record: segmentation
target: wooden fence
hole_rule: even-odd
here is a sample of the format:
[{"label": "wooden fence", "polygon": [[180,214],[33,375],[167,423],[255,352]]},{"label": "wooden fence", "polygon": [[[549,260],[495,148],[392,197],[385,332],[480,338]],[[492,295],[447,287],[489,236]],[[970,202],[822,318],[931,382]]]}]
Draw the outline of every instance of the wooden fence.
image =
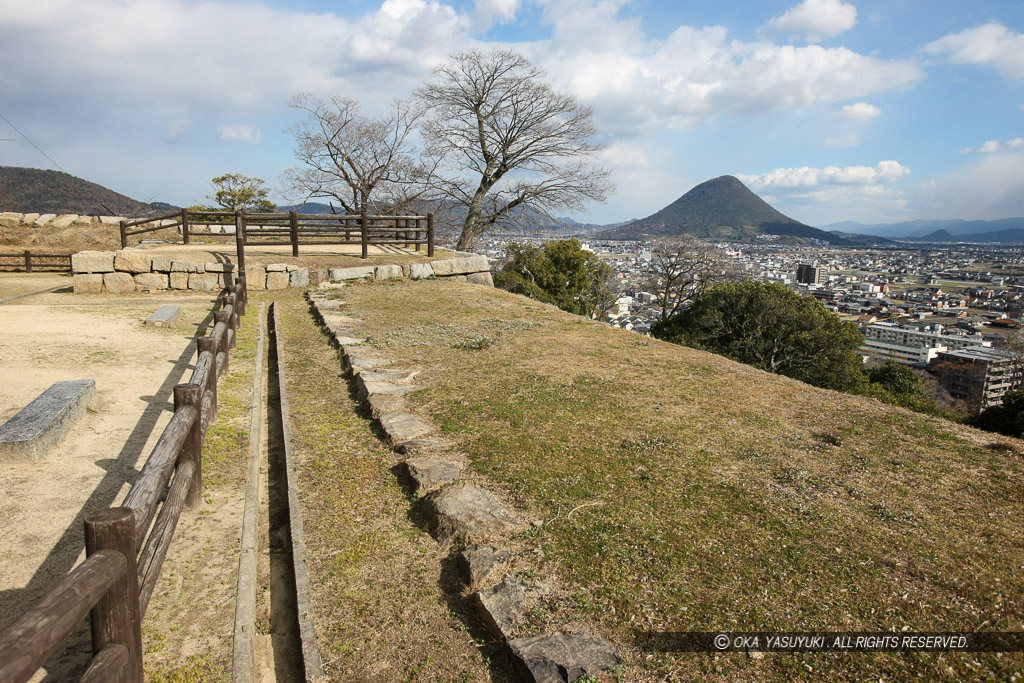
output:
[{"label": "wooden fence", "polygon": [[189,244],[196,225],[223,225],[234,223],[236,243],[239,255],[239,272],[244,270],[244,246],[291,244],[292,256],[299,256],[300,245],[361,245],[361,257],[368,258],[368,247],[372,245],[403,245],[419,251],[425,246],[429,257],[434,257],[434,214],[397,216],[330,214],[260,213],[204,211],[190,213],[186,208],[177,212],[152,218],[120,222],[121,247],[126,249],[128,237],[174,227],[180,227],[183,244]]},{"label": "wooden fence", "polygon": [[[80,681],[94,682],[123,680],[132,683],[143,682],[141,622],[147,610],[183,507],[200,504],[202,489],[202,449],[207,427],[217,416],[217,379],[228,370],[228,352],[235,347],[236,332],[246,307],[247,298],[243,275],[224,297],[222,309],[214,313],[215,326],[210,336],[197,339],[198,357],[190,382],[174,386],[174,413],[120,507],[113,507],[90,512],[85,519],[86,559],[16,621],[0,633],[0,681],[18,683],[29,680],[77,626],[86,613],[90,613],[94,657]],[[159,500],[170,482],[162,507]]]},{"label": "wooden fence", "polygon": [[22,271],[27,273],[38,272],[71,272],[71,254],[48,254],[34,253],[26,249],[23,253],[0,253],[0,270],[13,271]]}]

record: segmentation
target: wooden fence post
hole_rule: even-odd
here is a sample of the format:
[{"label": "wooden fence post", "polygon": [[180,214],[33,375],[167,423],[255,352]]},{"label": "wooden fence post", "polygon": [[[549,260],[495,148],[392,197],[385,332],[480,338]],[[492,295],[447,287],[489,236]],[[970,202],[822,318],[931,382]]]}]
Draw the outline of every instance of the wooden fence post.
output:
[{"label": "wooden fence post", "polygon": [[298,221],[297,212],[293,210],[289,212],[290,237],[292,246],[292,257],[298,257],[299,253]]},{"label": "wooden fence post", "polygon": [[174,387],[174,402],[175,412],[185,406],[193,406],[197,412],[196,418],[184,442],[181,453],[180,458],[193,461],[195,465],[194,477],[190,487],[185,503],[187,507],[193,508],[202,502],[202,452],[203,442],[202,419],[202,400],[203,388],[197,385],[187,384],[179,384]]},{"label": "wooden fence post", "polygon": [[368,258],[368,246],[367,217],[366,210],[364,205],[361,211],[361,256],[364,260]]},{"label": "wooden fence post", "polygon": [[197,338],[197,342],[198,354],[200,355],[209,351],[211,354],[212,361],[209,373],[208,372],[207,388],[211,391],[213,400],[210,418],[210,424],[216,419],[218,406],[218,382],[217,361],[218,347],[216,338],[212,336]]},{"label": "wooden fence post", "polygon": [[428,213],[427,218],[428,257],[434,257],[434,213]]},{"label": "wooden fence post", "polygon": [[24,253],[25,265],[26,273],[31,273],[32,271],[31,251],[26,249]]},{"label": "wooden fence post", "polygon": [[122,553],[127,558],[127,566],[124,573],[96,605],[91,612],[91,622],[93,653],[98,653],[109,644],[122,644],[129,650],[129,659],[125,679],[129,683],[143,683],[142,644],[134,512],[125,506],[93,511],[86,516],[84,524],[87,556],[108,548]]},{"label": "wooden fence post", "polygon": [[185,244],[190,244],[190,228],[188,214],[188,210],[184,207],[181,211],[181,219],[183,242]]},{"label": "wooden fence post", "polygon": [[[232,325],[234,316],[223,310],[214,313],[215,325],[224,322],[230,332],[233,329]],[[227,343],[227,348],[222,350],[226,351],[234,348],[234,340],[232,335],[226,335],[226,340],[228,336],[232,336],[231,342]],[[227,368],[225,368],[225,372],[227,372]]]},{"label": "wooden fence post", "polygon": [[246,268],[245,263],[245,257],[244,250],[246,238],[245,225],[245,218],[244,211],[236,211],[235,216],[236,232],[235,230],[236,244],[236,248],[238,267],[240,273],[244,273]]},{"label": "wooden fence post", "polygon": [[126,233],[127,229],[125,220],[120,220],[120,235],[121,249],[127,248],[127,237]]},{"label": "wooden fence post", "polygon": [[421,219],[417,217],[414,221],[414,229],[415,249],[417,251],[421,251]]},{"label": "wooden fence post", "polygon": [[236,277],[234,286],[229,290],[236,296],[236,309],[240,318],[245,315],[247,302],[247,293],[245,288],[244,279],[240,282],[238,277]]}]

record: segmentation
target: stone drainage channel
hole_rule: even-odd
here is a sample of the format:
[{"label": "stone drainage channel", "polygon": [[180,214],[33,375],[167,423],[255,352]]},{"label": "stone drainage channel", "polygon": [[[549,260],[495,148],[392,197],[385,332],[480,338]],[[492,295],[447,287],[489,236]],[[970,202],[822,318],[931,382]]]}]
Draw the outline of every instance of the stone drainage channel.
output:
[{"label": "stone drainage channel", "polygon": [[[259,318],[260,325],[254,375],[250,436],[250,457],[239,564],[233,655],[233,681],[290,682],[323,680],[324,675],[314,629],[302,523],[292,451],[287,391],[278,337],[279,324],[275,305],[262,305]],[[265,344],[267,348],[265,368],[263,361]]]},{"label": "stone drainage channel", "polygon": [[[518,630],[530,608],[540,601],[562,591],[555,585],[526,581],[508,574],[512,538],[528,525],[466,470],[468,460],[464,454],[450,451],[444,442],[435,439],[436,429],[425,420],[411,413],[406,396],[414,390],[415,369],[397,369],[380,351],[362,344],[357,331],[360,321],[345,315],[345,302],[331,297],[322,289],[308,294],[315,315],[333,342],[341,348],[345,364],[361,400],[365,402],[393,450],[401,458],[411,490],[423,499],[428,530],[441,545],[454,549],[458,543],[467,545],[456,557],[462,581],[473,590],[473,602],[492,636],[504,644],[522,681],[550,683],[574,681],[585,675],[595,675],[622,663],[616,645],[579,627],[570,633],[546,632],[523,637]],[[325,288],[336,289],[346,286],[329,284]]]}]

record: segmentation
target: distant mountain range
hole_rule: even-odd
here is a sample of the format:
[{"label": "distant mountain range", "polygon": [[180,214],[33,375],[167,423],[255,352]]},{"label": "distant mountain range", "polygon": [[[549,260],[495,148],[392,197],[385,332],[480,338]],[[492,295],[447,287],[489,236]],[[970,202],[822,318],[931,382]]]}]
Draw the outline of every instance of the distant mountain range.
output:
[{"label": "distant mountain range", "polygon": [[19,167],[0,166],[0,210],[21,213],[41,213],[145,217],[157,211],[163,211],[170,205],[159,203],[150,204],[138,201],[99,185],[63,172]]},{"label": "distant mountain range", "polygon": [[896,223],[880,224],[865,224],[847,221],[823,226],[825,230],[839,231],[880,236],[895,240],[919,242],[1019,243],[1024,241],[1024,218],[1009,218],[989,221],[981,220],[919,220]]},{"label": "distant mountain range", "polygon": [[759,235],[777,235],[805,240],[816,239],[839,245],[849,245],[877,242],[877,238],[852,235],[843,236],[806,225],[779,212],[747,188],[743,183],[733,176],[721,176],[696,186],[671,204],[648,217],[596,234],[598,239],[621,240],[633,240],[691,234],[705,239],[752,241]]}]

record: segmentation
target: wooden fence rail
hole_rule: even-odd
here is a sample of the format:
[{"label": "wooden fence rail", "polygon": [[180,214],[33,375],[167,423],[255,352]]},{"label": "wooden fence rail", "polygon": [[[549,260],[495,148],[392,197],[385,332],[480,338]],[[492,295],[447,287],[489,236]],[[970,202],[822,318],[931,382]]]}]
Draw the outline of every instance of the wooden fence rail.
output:
[{"label": "wooden fence rail", "polygon": [[[121,506],[92,511],[85,518],[86,559],[12,624],[0,633],[0,682],[21,683],[30,679],[82,620],[85,614],[90,613],[94,657],[80,681],[95,682],[117,680],[139,683],[143,680],[141,622],[145,615],[182,510],[202,502],[202,449],[207,427],[216,417],[217,381],[228,369],[229,351],[235,347],[236,332],[246,308],[247,297],[243,272],[222,300],[222,309],[214,313],[215,324],[211,336],[197,339],[198,358],[189,382],[174,387],[174,413]],[[170,487],[162,506],[159,499],[170,481]]]},{"label": "wooden fence rail", "polygon": [[368,215],[276,213],[219,212],[215,211],[191,212],[184,208],[178,212],[152,218],[120,222],[121,248],[127,248],[127,237],[179,226],[184,244],[190,244],[194,225],[234,224],[240,261],[239,272],[244,272],[244,246],[279,246],[286,243],[292,245],[292,256],[298,256],[300,245],[361,245],[362,258],[368,258],[368,247],[372,245],[403,245],[419,251],[425,245],[429,258],[434,256],[434,215]]},{"label": "wooden fence rail", "polygon": [[71,272],[71,254],[56,254],[34,253],[29,250],[25,250],[21,253],[0,253],[0,270],[23,271],[27,273],[38,272]]}]

